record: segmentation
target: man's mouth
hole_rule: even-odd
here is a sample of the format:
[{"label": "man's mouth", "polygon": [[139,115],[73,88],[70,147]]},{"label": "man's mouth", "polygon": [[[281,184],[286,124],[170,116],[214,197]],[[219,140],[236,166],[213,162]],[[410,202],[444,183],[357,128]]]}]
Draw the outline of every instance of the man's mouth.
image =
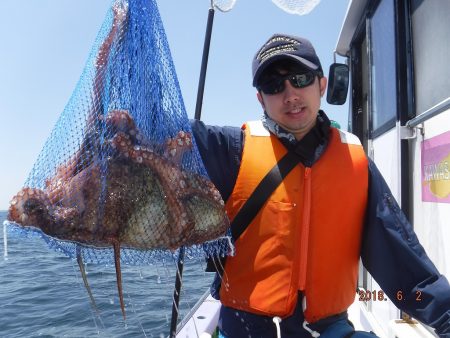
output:
[{"label": "man's mouth", "polygon": [[304,111],[306,107],[304,106],[296,106],[294,107],[293,107],[286,113],[290,115],[295,115],[300,114]]}]

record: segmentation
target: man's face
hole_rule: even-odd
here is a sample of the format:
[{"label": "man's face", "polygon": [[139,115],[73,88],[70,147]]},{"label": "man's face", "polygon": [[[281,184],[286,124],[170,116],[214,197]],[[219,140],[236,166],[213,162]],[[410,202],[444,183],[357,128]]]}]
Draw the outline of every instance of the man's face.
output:
[{"label": "man's face", "polygon": [[[260,90],[257,95],[259,101],[269,117],[279,124],[283,128],[290,132],[299,140],[315,126],[317,114],[320,108],[320,102],[326,88],[327,80],[325,77],[319,79],[316,75],[312,84],[302,88],[295,88],[288,79],[284,80],[284,90],[275,94],[267,94]],[[287,71],[281,70],[277,72],[280,76],[289,74]]]}]

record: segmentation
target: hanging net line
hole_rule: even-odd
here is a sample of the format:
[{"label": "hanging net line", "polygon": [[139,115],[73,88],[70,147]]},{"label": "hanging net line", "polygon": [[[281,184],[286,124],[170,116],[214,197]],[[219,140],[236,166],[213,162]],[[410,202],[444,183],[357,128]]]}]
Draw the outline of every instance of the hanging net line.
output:
[{"label": "hanging net line", "polygon": [[36,234],[44,239],[50,247],[78,260],[82,270],[83,263],[115,264],[120,294],[120,264],[155,264],[176,259],[181,246],[185,247],[185,258],[199,259],[211,256],[224,256],[230,252],[228,230],[229,224],[221,197],[207,176],[192,134],[163,26],[155,0],[114,0],[93,46],[78,84],[38,157],[22,189],[12,199],[8,215],[10,231],[21,234]]}]

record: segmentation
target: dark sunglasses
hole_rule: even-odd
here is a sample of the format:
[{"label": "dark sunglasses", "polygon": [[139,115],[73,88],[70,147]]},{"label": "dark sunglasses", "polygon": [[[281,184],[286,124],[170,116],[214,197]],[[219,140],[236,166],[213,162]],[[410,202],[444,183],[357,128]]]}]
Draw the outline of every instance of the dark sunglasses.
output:
[{"label": "dark sunglasses", "polygon": [[306,87],[310,85],[314,82],[315,78],[318,73],[312,71],[308,72],[299,74],[295,74],[279,75],[274,78],[259,85],[257,89],[262,91],[263,93],[271,95],[283,92],[285,88],[285,80],[288,80],[294,88],[302,88]]}]

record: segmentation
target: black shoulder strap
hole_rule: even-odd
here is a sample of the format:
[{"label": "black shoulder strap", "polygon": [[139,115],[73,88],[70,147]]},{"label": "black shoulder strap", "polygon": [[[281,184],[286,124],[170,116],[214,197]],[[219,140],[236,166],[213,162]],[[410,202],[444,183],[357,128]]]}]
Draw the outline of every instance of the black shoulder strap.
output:
[{"label": "black shoulder strap", "polygon": [[279,185],[291,170],[301,161],[301,157],[293,151],[288,151],[286,155],[280,159],[277,163],[265,176],[258,185],[245,203],[238,212],[231,223],[231,228],[232,238],[236,241],[252,221],[267,200],[273,192]]},{"label": "black shoulder strap", "polygon": [[[290,171],[301,161],[302,155],[297,148],[293,151],[288,151],[286,155],[280,159],[277,163],[266,175],[258,185],[241,208],[231,223],[231,228],[232,238],[236,241],[249,225],[267,200],[273,192],[280,184]],[[205,271],[210,272],[218,272],[221,276],[223,273],[226,257],[217,257],[211,256],[207,261],[207,266]]]}]

